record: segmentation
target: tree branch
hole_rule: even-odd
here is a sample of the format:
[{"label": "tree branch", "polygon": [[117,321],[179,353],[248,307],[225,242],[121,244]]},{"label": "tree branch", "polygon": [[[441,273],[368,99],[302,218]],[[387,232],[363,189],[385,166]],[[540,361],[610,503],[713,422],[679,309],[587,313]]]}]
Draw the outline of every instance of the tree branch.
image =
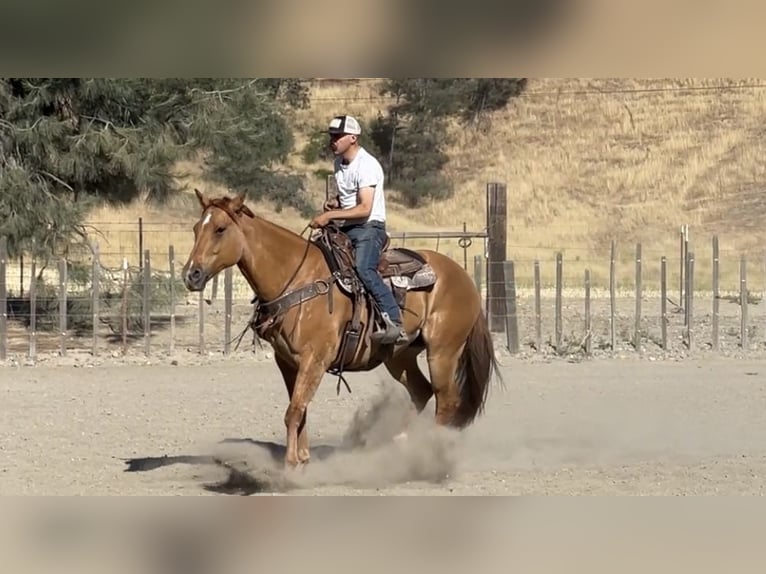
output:
[{"label": "tree branch", "polygon": [[56,176],[44,170],[40,170],[40,173],[48,177],[66,188],[73,193],[76,191],[67,183]]}]

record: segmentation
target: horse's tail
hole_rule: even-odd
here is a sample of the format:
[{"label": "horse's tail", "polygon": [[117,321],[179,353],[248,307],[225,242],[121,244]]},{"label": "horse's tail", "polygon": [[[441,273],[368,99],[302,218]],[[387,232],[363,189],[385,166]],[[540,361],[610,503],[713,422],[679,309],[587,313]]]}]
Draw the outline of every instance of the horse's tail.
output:
[{"label": "horse's tail", "polygon": [[451,424],[459,428],[465,427],[471,424],[477,416],[483,413],[491,379],[494,374],[502,381],[494,351],[493,341],[488,326],[486,316],[480,311],[469,333],[462,353],[459,358],[456,376],[460,397],[460,404]]}]

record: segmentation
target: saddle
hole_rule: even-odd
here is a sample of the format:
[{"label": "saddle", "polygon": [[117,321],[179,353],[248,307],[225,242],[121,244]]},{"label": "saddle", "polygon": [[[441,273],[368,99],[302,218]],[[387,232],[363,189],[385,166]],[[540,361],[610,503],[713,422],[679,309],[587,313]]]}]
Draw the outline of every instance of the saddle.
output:
[{"label": "saddle", "polygon": [[[332,272],[339,272],[341,276],[355,275],[355,255],[353,246],[349,236],[334,225],[330,224],[322,229],[319,235],[313,240],[323,251],[330,267]],[[390,238],[387,234],[378,265],[378,272],[384,279],[396,276],[413,276],[427,265],[426,261],[418,252],[404,248],[390,248]]]},{"label": "saddle", "polygon": [[[366,306],[370,311],[370,327],[381,314],[371,295],[367,293],[356,272],[355,263],[355,251],[350,237],[332,222],[324,228],[311,240],[322,250],[334,279],[334,283],[351,298],[353,311],[351,320],[347,323],[340,352],[335,364],[335,369],[350,365],[357,352],[362,336],[361,310]],[[381,277],[389,283],[398,305],[402,308],[407,289],[431,286],[435,281],[435,276],[423,256],[412,250],[401,247],[390,249],[390,237],[387,236],[377,268]]]}]

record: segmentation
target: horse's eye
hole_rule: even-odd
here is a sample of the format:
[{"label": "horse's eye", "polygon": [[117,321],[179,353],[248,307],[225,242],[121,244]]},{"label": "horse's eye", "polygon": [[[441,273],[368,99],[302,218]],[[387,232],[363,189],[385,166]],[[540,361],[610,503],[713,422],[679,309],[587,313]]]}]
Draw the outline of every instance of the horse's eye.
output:
[{"label": "horse's eye", "polygon": [[226,228],[224,227],[219,227],[216,229],[216,233],[219,235],[223,234]]}]

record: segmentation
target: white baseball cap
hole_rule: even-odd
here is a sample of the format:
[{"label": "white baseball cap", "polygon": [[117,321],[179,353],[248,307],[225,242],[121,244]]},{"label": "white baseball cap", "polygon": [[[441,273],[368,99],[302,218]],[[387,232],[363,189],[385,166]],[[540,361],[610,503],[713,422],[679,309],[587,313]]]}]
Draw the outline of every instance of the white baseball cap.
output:
[{"label": "white baseball cap", "polygon": [[349,115],[341,115],[333,118],[330,123],[328,129],[328,133],[333,134],[344,134],[361,135],[361,127],[357,119]]}]

